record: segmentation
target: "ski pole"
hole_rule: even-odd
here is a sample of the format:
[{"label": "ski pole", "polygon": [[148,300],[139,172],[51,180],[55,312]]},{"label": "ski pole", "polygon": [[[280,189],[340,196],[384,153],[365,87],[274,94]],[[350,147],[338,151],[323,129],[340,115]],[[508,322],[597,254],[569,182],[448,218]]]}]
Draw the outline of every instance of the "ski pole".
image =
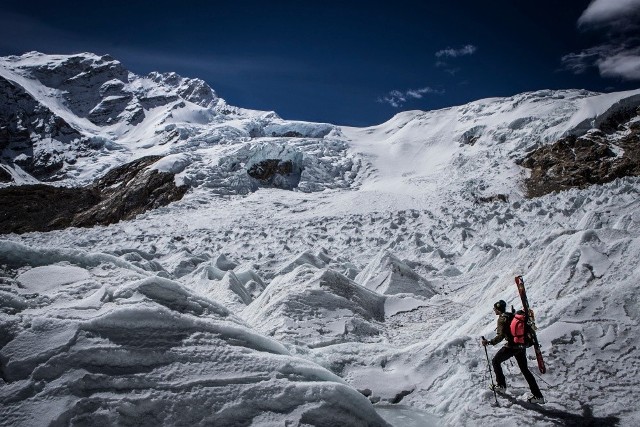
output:
[{"label": "ski pole", "polygon": [[548,386],[551,388],[555,388],[555,386],[553,386],[546,381],[544,379],[534,372],[532,372],[534,375]]},{"label": "ski pole", "polygon": [[[486,346],[482,346],[484,347],[485,354],[489,369],[491,382],[492,386],[492,389],[494,393],[494,397],[497,405],[499,406],[498,400],[497,398],[497,394],[493,380],[493,375],[491,367],[491,364],[489,360],[488,353]],[[481,336],[482,340],[485,341],[485,336]]]}]

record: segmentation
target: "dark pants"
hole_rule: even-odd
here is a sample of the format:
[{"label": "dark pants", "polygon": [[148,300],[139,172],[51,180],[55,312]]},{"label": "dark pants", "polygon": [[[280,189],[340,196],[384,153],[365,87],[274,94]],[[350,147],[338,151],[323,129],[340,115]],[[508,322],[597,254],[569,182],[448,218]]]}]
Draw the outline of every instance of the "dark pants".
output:
[{"label": "dark pants", "polygon": [[515,356],[519,368],[526,380],[534,397],[543,397],[533,375],[527,367],[526,348],[514,348],[503,346],[492,359],[492,363],[496,376],[496,381],[497,385],[506,388],[506,381],[502,369],[501,364],[510,358]]}]

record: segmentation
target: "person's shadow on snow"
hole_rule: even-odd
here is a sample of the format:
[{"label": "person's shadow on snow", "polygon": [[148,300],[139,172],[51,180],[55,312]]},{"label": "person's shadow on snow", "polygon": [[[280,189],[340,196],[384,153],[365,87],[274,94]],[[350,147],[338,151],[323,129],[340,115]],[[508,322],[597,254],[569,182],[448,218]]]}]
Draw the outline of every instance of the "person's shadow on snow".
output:
[{"label": "person's shadow on snow", "polygon": [[523,401],[512,396],[503,396],[508,399],[511,403],[519,405],[529,410],[539,413],[541,416],[535,418],[541,421],[557,420],[559,425],[568,426],[591,427],[614,427],[619,425],[620,419],[614,416],[602,417],[594,417],[591,409],[587,404],[582,404],[582,415],[572,413],[552,408],[545,407]]}]

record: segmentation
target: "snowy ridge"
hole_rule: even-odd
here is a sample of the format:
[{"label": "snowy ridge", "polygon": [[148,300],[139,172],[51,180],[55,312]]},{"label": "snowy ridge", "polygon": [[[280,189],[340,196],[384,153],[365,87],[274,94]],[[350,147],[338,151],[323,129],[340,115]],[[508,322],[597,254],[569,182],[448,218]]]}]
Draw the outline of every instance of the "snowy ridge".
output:
[{"label": "snowy ridge", "polygon": [[279,276],[270,283],[256,300],[256,304],[250,304],[242,313],[243,317],[258,330],[286,342],[304,343],[312,349],[342,342],[366,341],[381,334],[381,328],[377,323],[384,320],[384,298],[377,294],[357,285],[346,277],[330,270],[319,270],[307,264],[298,267],[289,273]]},{"label": "snowy ridge", "polygon": [[609,94],[600,94],[577,90],[560,90],[525,93],[506,98],[494,98],[477,101],[458,107],[426,112],[411,111],[398,114],[386,123],[369,128],[342,128],[345,135],[354,141],[353,150],[366,152],[384,180],[370,180],[365,189],[397,192],[406,190],[412,193],[432,192],[439,188],[464,185],[458,190],[482,194],[506,194],[517,196],[522,193],[513,180],[521,180],[524,172],[514,164],[514,160],[540,145],[551,143],[568,134],[582,135],[595,125],[597,117],[604,116],[607,111],[622,100],[630,100],[629,104],[635,108],[640,104],[637,98],[639,90]]},{"label": "snowy ridge", "polygon": [[[287,121],[269,113],[251,113],[202,96],[202,85],[169,75],[156,75],[156,80],[141,77],[152,99],[177,98],[144,110],[145,118],[138,126],[116,122],[97,131],[106,142],[93,165],[80,159],[61,182],[79,182],[127,156],[155,152],[169,155],[153,167],[173,173],[189,190],[182,200],[110,226],[5,236],[0,242],[0,326],[9,333],[0,338],[0,413],[14,425],[30,425],[37,419],[59,422],[127,423],[148,417],[159,424],[232,425],[385,425],[374,409],[397,426],[401,417],[434,415],[436,425],[474,425],[509,421],[517,425],[638,425],[640,416],[635,400],[640,354],[639,316],[640,178],[634,177],[531,199],[523,198],[522,181],[528,172],[515,162],[531,151],[567,135],[582,135],[622,114],[631,117],[605,132],[627,136],[638,119],[639,91],[599,94],[579,90],[541,91],[484,100],[442,110],[405,112],[380,125],[361,129]],[[496,320],[491,308],[498,299],[520,308],[513,277],[523,273],[549,372],[537,379],[548,402],[543,408],[520,403],[528,389],[517,368],[505,365],[510,396],[494,408],[481,336],[492,337]],[[292,168],[286,180],[265,174],[268,168]],[[101,133],[110,126],[132,127],[120,136]],[[1,75],[18,83],[17,70],[8,66]],[[27,80],[46,92],[45,86],[24,75]],[[35,55],[41,63],[57,60]],[[85,136],[95,124],[79,129]],[[174,131],[175,139],[162,139]]]}]

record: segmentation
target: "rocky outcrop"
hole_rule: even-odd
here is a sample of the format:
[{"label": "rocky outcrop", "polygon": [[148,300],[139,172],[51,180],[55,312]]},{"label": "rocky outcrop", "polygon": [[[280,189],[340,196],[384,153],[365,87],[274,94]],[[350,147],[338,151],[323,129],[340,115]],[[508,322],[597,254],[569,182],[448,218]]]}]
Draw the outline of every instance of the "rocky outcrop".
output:
[{"label": "rocky outcrop", "polygon": [[73,188],[57,187],[41,184],[22,186],[12,186],[0,189],[0,233],[4,234],[11,233],[22,233],[34,231],[48,231],[68,227],[77,213],[87,209],[99,202],[99,194],[89,188]]},{"label": "rocky outcrop", "polygon": [[[258,180],[263,186],[272,186],[280,188],[289,189],[297,186],[301,172],[300,170],[294,171],[294,166],[291,160],[270,159],[266,159],[253,165],[247,170],[247,174],[253,178]],[[294,172],[296,173],[297,177],[293,176]]]},{"label": "rocky outcrop", "polygon": [[13,178],[12,176],[4,166],[0,165],[0,183],[12,182]]},{"label": "rocky outcrop", "polygon": [[148,156],[113,169],[90,186],[78,188],[55,187],[41,184],[21,186],[13,186],[0,189],[0,233],[21,233],[33,231],[48,231],[72,226],[81,227],[90,227],[96,225],[106,225],[133,218],[139,214],[181,199],[186,192],[187,186],[176,186],[173,173],[159,171],[149,167],[159,160],[161,156]]},{"label": "rocky outcrop", "polygon": [[180,97],[188,101],[203,107],[209,107],[214,106],[218,103],[219,99],[216,93],[207,83],[200,79],[188,78],[183,78],[174,72],[164,73],[153,72],[148,75],[149,79],[170,89],[174,89]]},{"label": "rocky outcrop", "polygon": [[[560,191],[576,187],[581,188],[595,184],[603,184],[625,176],[640,176],[640,121],[629,120],[629,113],[621,113],[617,115],[611,115],[602,123],[606,130],[619,129],[618,133],[608,133],[603,130],[595,129],[580,137],[571,135],[561,139],[552,145],[544,146],[528,154],[519,164],[531,170],[531,175],[525,182],[527,197],[536,197],[556,191]],[[628,121],[622,124],[614,118]]]},{"label": "rocky outcrop", "polygon": [[[48,180],[63,167],[64,162],[73,163],[76,157],[73,152],[81,152],[81,147],[87,143],[88,139],[72,127],[62,118],[35,99],[19,85],[0,76],[0,134],[0,157],[7,162],[16,164],[33,176],[41,180]],[[77,150],[70,150],[72,145]]]},{"label": "rocky outcrop", "polygon": [[492,194],[494,195],[484,196],[474,195],[474,201],[476,204],[485,203],[490,203],[499,202],[506,203],[510,200],[507,194]]},{"label": "rocky outcrop", "polygon": [[[28,72],[48,87],[60,90],[64,95],[65,103],[72,112],[80,117],[86,117],[96,125],[104,125],[110,117],[115,118],[127,105],[128,99],[117,101],[120,97],[126,98],[123,88],[128,81],[128,72],[121,64],[109,55],[102,56],[86,54],[70,55],[59,61],[39,64],[28,67]],[[107,101],[108,105],[103,105],[105,98],[112,99]]]}]

